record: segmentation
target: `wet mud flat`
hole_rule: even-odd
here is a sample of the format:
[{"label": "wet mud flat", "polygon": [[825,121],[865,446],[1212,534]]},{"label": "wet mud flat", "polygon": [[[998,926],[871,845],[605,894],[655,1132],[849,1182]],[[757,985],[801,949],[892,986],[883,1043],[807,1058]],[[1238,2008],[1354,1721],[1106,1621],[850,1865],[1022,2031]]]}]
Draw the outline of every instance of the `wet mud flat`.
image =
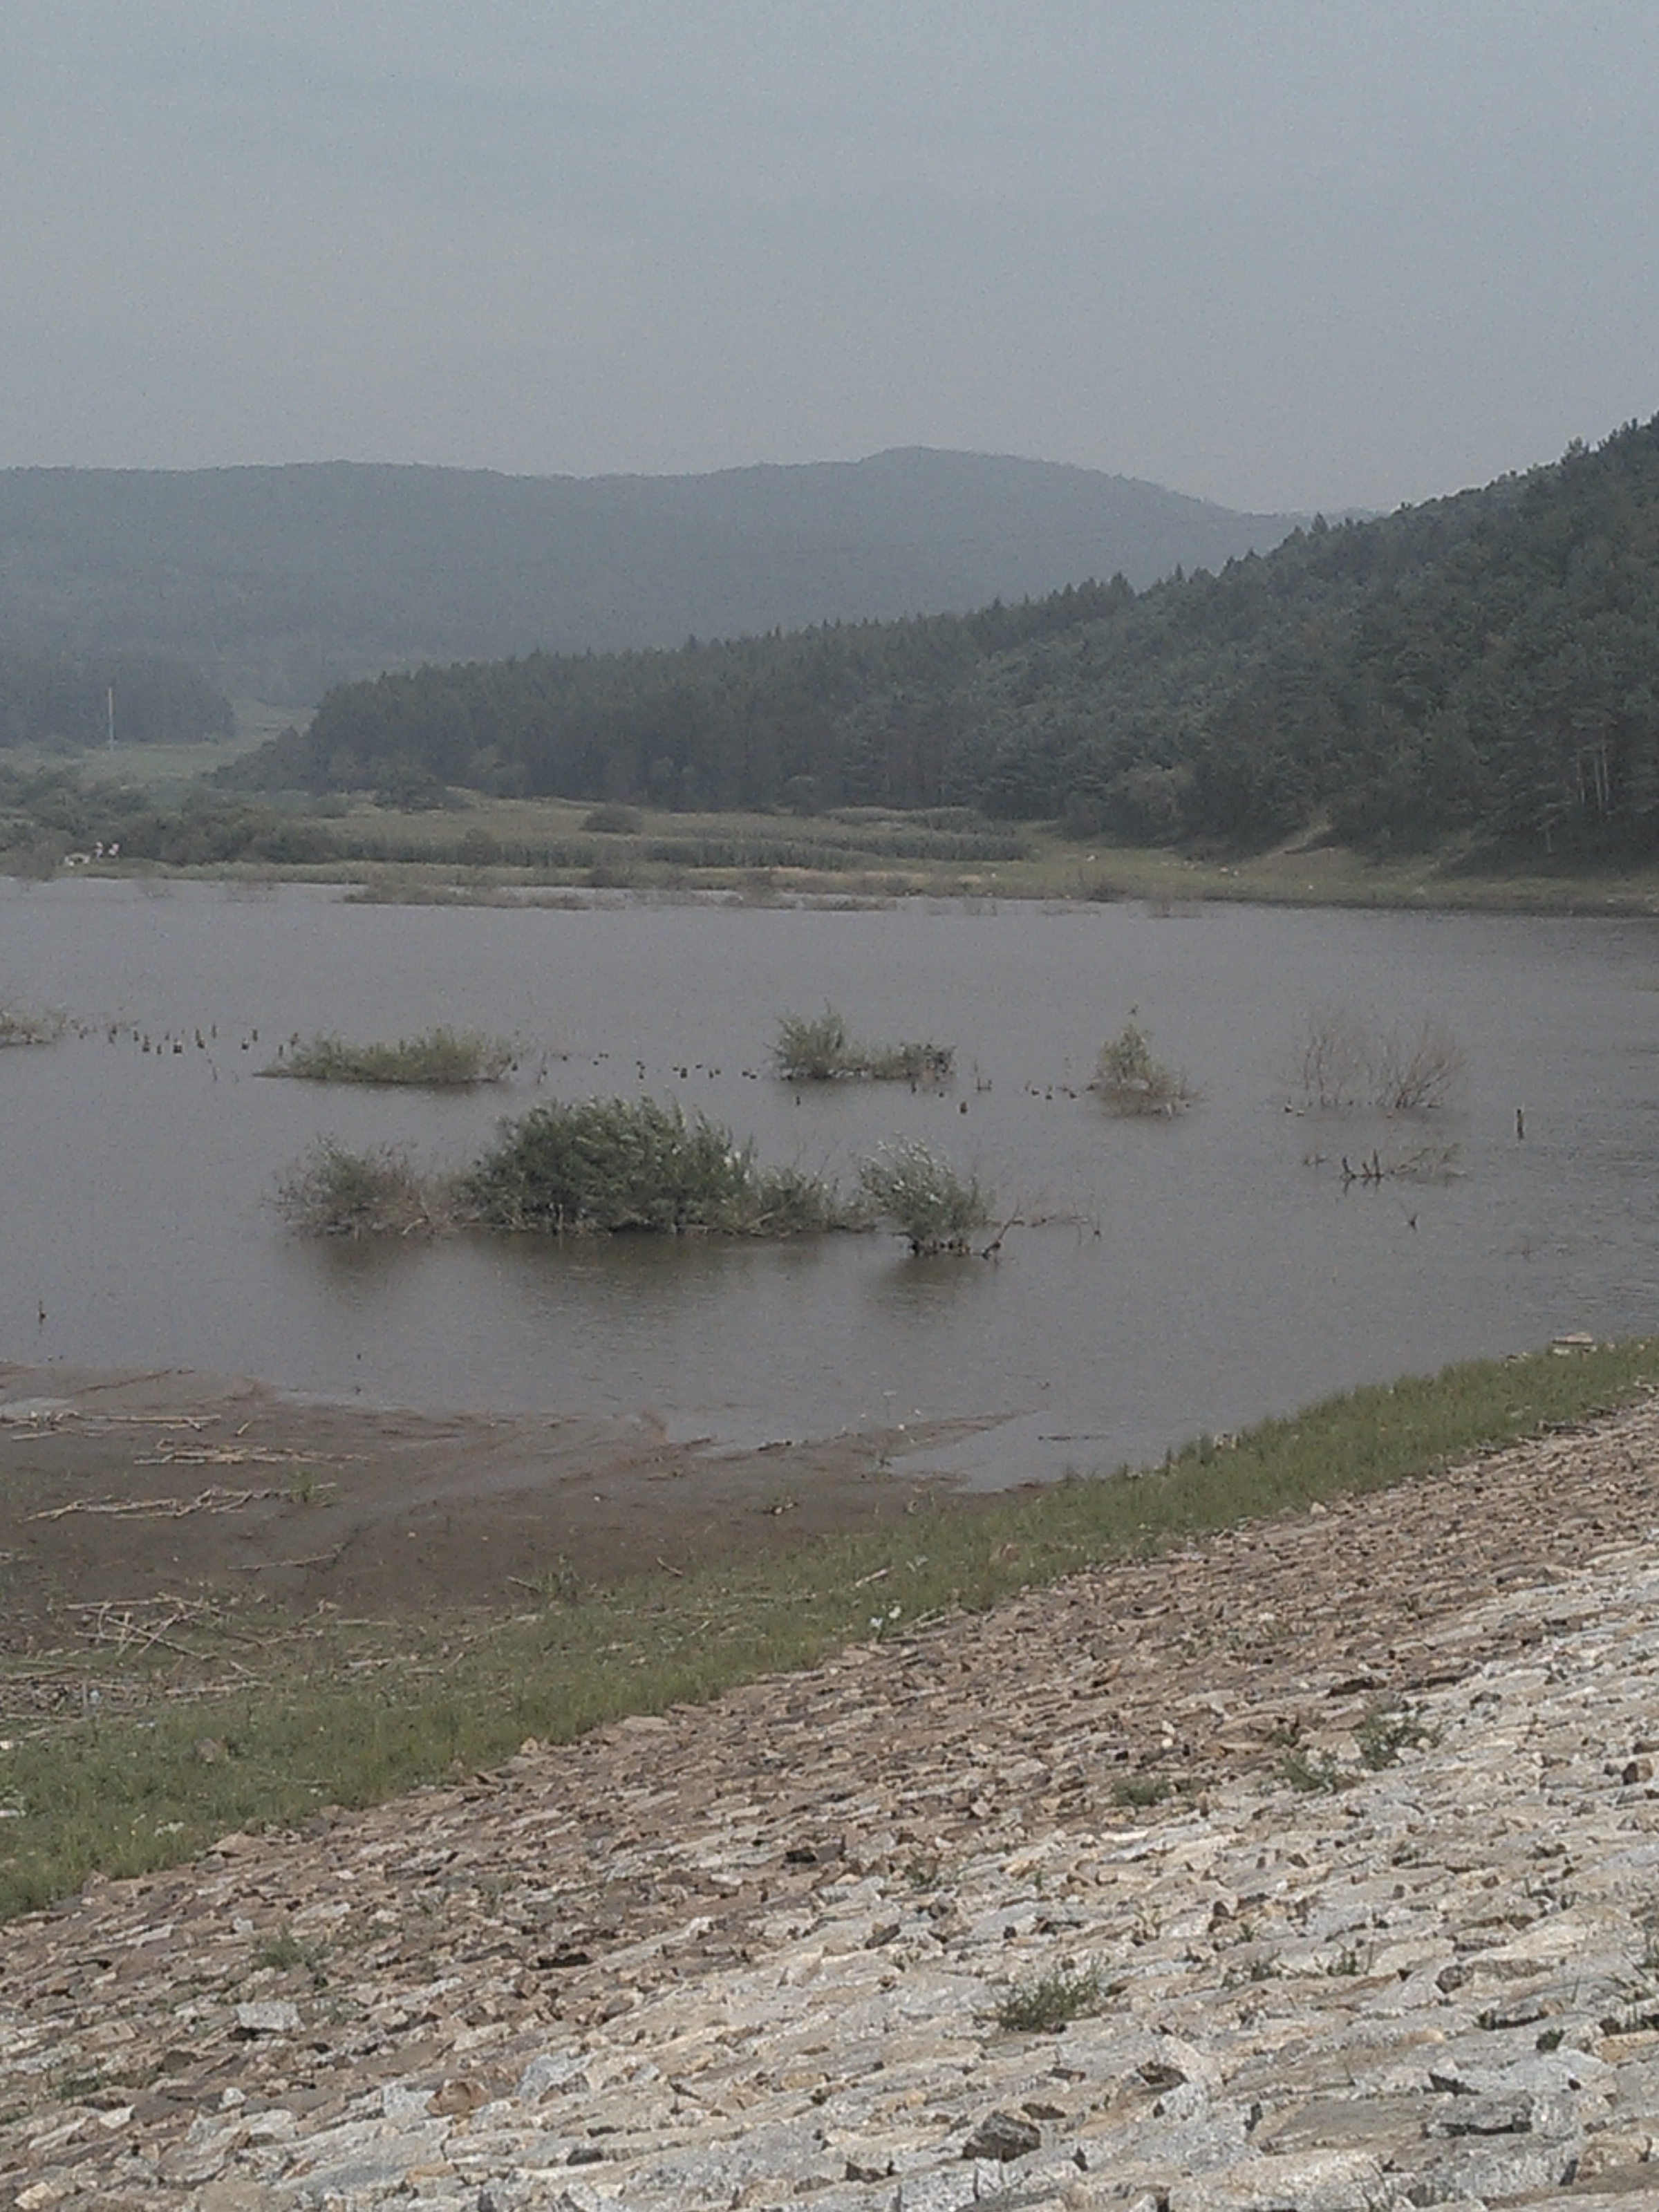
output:
[{"label": "wet mud flat", "polygon": [[168,1370],[143,1372],[0,1364],[0,1650],[24,1654],[79,1620],[83,1627],[164,1618],[166,1602],[424,1620],[438,1613],[509,1613],[561,1592],[777,1554],[818,1535],[888,1526],[953,1486],[893,1472],[893,1455],[951,1443],[981,1425],[958,1420],[732,1450],[696,1440],[672,1442],[653,1416],[562,1419],[544,1414],[434,1414],[292,1398],[256,1381]]}]

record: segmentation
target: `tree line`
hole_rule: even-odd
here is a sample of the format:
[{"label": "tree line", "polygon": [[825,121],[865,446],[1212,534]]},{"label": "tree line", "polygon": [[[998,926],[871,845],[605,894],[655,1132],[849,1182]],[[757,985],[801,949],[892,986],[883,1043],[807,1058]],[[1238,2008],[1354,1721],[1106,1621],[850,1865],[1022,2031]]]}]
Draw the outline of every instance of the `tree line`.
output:
[{"label": "tree line", "polygon": [[383,676],[330,690],[306,732],[291,731],[227,774],[264,788],[376,788],[410,797],[444,785],[690,808],[974,805],[1003,817],[1059,817],[1078,832],[1144,842],[1263,845],[1324,818],[1341,839],[1372,851],[1431,843],[1455,833],[1532,854],[1644,855],[1659,850],[1659,416],[1534,471],[1377,520],[1301,529],[1273,551],[1134,591],[1121,577],[972,614],[847,624],[627,654],[545,655]]},{"label": "tree line", "polygon": [[112,725],[118,743],[197,742],[231,735],[234,717],[231,701],[190,665],[169,658],[128,655],[96,659],[0,647],[0,748],[58,744],[79,749],[106,742]]}]

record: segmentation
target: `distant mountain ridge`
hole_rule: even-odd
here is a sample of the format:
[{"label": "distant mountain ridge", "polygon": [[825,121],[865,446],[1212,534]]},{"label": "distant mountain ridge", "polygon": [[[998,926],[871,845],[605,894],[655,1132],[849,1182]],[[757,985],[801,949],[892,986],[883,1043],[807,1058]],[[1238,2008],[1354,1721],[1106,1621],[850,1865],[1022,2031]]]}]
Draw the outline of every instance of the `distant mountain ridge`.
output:
[{"label": "distant mountain ridge", "polygon": [[1278,544],[1303,517],[1243,514],[1146,483],[1055,463],[903,447],[858,461],[748,467],[692,477],[525,477],[442,468],[339,463],[171,472],[49,469],[0,471],[0,646],[54,653],[176,654],[234,692],[301,707],[339,680],[423,662],[676,645],[687,636],[734,637],[824,623],[966,610],[1121,573],[1135,586]]}]

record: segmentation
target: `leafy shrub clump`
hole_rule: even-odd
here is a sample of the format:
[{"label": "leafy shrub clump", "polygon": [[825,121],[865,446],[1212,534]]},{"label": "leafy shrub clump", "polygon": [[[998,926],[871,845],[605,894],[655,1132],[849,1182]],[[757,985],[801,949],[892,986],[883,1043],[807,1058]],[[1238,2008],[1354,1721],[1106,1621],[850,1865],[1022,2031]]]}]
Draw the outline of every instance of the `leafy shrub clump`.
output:
[{"label": "leafy shrub clump", "polygon": [[434,1231],[443,1224],[446,1210],[434,1187],[419,1175],[404,1152],[390,1146],[356,1152],[329,1137],[316,1142],[276,1190],[276,1206],[290,1227],[304,1234],[359,1238],[367,1236],[408,1235]]},{"label": "leafy shrub clump", "polygon": [[1121,1031],[1101,1048],[1091,1086],[1115,1114],[1173,1115],[1193,1104],[1195,1096],[1184,1074],[1158,1060],[1152,1051],[1150,1036],[1132,1019]]},{"label": "leafy shrub clump", "polygon": [[975,1177],[960,1174],[920,1140],[908,1139],[884,1148],[878,1157],[860,1164],[860,1185],[875,1212],[908,1238],[917,1255],[968,1250],[968,1232],[989,1220],[990,1199]]},{"label": "leafy shrub clump", "polygon": [[674,1233],[700,1231],[753,1236],[788,1236],[853,1225],[831,1183],[795,1170],[763,1170],[755,1163],[752,1144],[738,1145],[728,1130],[699,1113],[689,1120],[677,1104],[643,1098],[545,1103],[501,1128],[499,1143],[463,1178],[461,1197],[480,1224],[499,1228],[566,1233],[635,1231]]},{"label": "leafy shrub clump", "polygon": [[772,1054],[775,1072],[785,1079],[799,1082],[827,1082],[848,1079],[943,1085],[950,1080],[954,1061],[954,1048],[921,1041],[908,1041],[888,1046],[863,1045],[853,1041],[842,1015],[828,1005],[816,1018],[791,1014],[781,1016]]},{"label": "leafy shrub clump", "polygon": [[266,1075],[313,1081],[437,1087],[464,1087],[504,1079],[514,1060],[511,1042],[480,1032],[440,1026],[420,1036],[395,1042],[356,1043],[323,1033],[295,1043],[285,1055],[259,1072]]}]

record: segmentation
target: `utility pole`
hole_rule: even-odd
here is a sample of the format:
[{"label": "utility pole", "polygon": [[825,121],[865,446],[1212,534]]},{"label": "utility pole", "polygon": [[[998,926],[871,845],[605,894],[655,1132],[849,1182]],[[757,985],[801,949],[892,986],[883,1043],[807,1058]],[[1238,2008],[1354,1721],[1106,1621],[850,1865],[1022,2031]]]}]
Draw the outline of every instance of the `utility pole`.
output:
[{"label": "utility pole", "polygon": [[112,753],[116,744],[115,728],[115,699],[114,688],[112,684],[106,690],[106,720],[108,749]]}]

